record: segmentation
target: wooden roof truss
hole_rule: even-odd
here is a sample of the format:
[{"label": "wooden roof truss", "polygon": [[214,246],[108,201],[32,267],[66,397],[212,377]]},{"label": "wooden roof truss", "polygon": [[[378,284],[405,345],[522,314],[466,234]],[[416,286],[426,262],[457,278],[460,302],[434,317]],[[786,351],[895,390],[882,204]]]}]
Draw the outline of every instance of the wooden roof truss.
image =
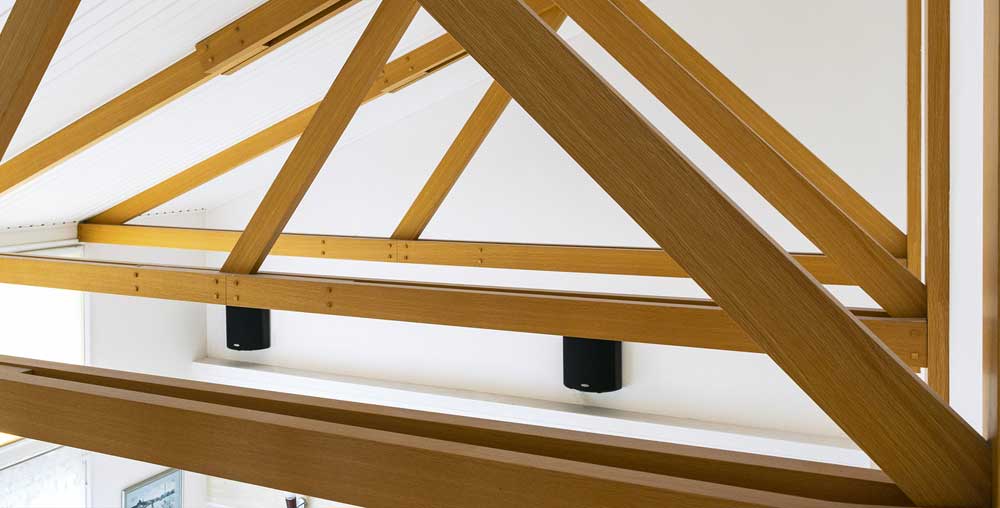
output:
[{"label": "wooden roof truss", "polygon": [[[993,459],[987,441],[947,405],[948,351],[948,0],[908,0],[908,233],[900,230],[638,0],[383,0],[323,101],[297,113],[78,225],[81,241],[224,251],[230,254],[221,270],[96,262],[13,255],[0,255],[0,282],[217,304],[763,353],[769,355],[885,472],[393,409],[0,356],[0,431],[367,506],[578,506],[791,507],[886,506],[987,507],[994,484]],[[282,233],[283,229],[357,110],[365,103],[404,87],[470,54],[495,79],[393,233],[384,239]],[[659,249],[514,244],[425,240],[421,234],[512,98],[659,244]],[[261,55],[353,5],[357,0],[271,0],[197,44],[195,52],[1,165],[0,192],[21,184],[211,78],[238,71]],[[375,261],[693,278],[711,297],[712,301],[257,273],[268,254]],[[813,242],[823,254],[788,254],[740,210],[554,32],[568,15]],[[244,232],[132,226],[124,223],[296,137],[296,144]],[[18,0],[0,37],[0,148],[6,147],[77,5],[71,0]],[[386,61],[421,6],[449,32],[398,59]],[[882,309],[846,309],[823,284],[857,284],[878,302]],[[921,193],[927,192],[926,260],[923,255]],[[912,372],[927,368],[929,385]]]}]

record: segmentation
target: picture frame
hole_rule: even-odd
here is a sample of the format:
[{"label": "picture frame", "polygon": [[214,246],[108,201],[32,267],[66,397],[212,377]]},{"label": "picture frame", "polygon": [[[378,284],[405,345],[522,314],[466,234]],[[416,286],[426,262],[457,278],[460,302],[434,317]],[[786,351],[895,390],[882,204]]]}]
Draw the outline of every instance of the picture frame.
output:
[{"label": "picture frame", "polygon": [[122,508],[182,508],[183,502],[183,472],[177,469],[169,469],[165,471],[122,490]]}]

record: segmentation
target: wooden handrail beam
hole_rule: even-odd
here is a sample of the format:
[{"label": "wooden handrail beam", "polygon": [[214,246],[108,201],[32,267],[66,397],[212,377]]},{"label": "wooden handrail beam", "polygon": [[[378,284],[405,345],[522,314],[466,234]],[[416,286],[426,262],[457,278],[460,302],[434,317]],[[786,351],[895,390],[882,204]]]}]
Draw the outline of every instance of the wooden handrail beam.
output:
[{"label": "wooden handrail beam", "polygon": [[552,31],[517,0],[420,0],[422,5],[588,173],[751,337],[917,504],[932,506],[985,506],[990,500],[992,462],[986,441],[941,400],[847,310],[722,193]]},{"label": "wooden handrail beam", "polygon": [[343,133],[361,105],[367,92],[375,82],[380,70],[403,35],[419,8],[415,0],[383,0],[302,135],[252,217],[249,223],[223,266],[223,272],[248,274],[256,272],[261,265]]},{"label": "wooden handrail beam", "polygon": [[[644,343],[759,353],[762,349],[719,307],[707,300],[537,290],[273,274],[235,275],[204,269],[79,261],[24,256],[4,255],[0,257],[0,282],[122,295],[345,316],[567,336],[612,339]],[[853,312],[910,366],[920,367],[926,364],[926,325],[923,319],[891,318],[878,311],[858,309]]]},{"label": "wooden handrail beam", "polygon": [[79,0],[45,0],[23,1],[18,0],[13,6],[0,34],[0,159],[4,155],[55,52],[79,5]]},{"label": "wooden handrail beam", "polygon": [[[659,248],[607,247],[431,240],[412,240],[400,241],[384,238],[299,234],[281,234],[271,251],[272,255],[301,257],[493,268],[689,278],[689,274]],[[78,227],[78,239],[83,242],[228,252],[232,250],[241,231],[129,225],[109,225],[81,223]],[[823,254],[791,253],[793,258],[823,284],[854,285],[853,280]]]},{"label": "wooden handrail beam", "polygon": [[[906,496],[879,471],[623,438],[333,400],[0,356],[0,399],[5,407],[18,410],[0,412],[0,428],[45,441],[365,506],[507,507],[512,506],[574,507],[586,506],[771,507],[845,508],[859,504],[911,506]],[[283,465],[291,462],[304,464],[293,471]],[[337,481],[329,481],[330,472],[336,472]]]},{"label": "wooden handrail beam", "polygon": [[[35,177],[134,122],[153,111],[190,91],[218,75],[217,69],[206,70],[201,61],[207,51],[202,43],[201,48],[183,58],[0,165],[0,194]],[[219,61],[230,60],[243,54],[244,48],[256,48],[273,39],[280,27],[293,26],[305,19],[336,6],[335,13],[341,12],[358,0],[270,0],[206,40],[210,41],[217,38],[229,40],[226,35],[238,25],[245,37],[235,40],[244,42],[235,46],[229,44],[213,49],[209,57]]]}]

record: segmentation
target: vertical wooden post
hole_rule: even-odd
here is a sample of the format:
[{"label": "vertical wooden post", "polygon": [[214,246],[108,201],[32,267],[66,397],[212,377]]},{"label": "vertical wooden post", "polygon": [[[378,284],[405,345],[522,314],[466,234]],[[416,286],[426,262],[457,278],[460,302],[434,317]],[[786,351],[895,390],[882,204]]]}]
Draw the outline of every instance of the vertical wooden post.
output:
[{"label": "vertical wooden post", "polygon": [[998,325],[1000,282],[1000,194],[1000,0],[984,0],[984,110],[983,239],[983,318],[984,426],[985,434],[993,449],[993,508],[1000,508],[1000,444],[997,439],[1000,407],[997,396],[1000,391],[1000,329]]},{"label": "vertical wooden post", "polygon": [[928,383],[946,402],[949,398],[949,290],[950,254],[949,250],[950,228],[950,167],[950,0],[927,0],[927,48],[926,147],[927,209],[926,238],[926,282],[928,294]]},{"label": "vertical wooden post", "polygon": [[906,31],[906,127],[907,131],[906,144],[907,185],[906,189],[907,203],[907,267],[917,278],[922,278],[923,226],[923,181],[922,161],[923,127],[922,81],[923,77],[923,9],[922,0],[907,0],[906,7],[907,26]]}]

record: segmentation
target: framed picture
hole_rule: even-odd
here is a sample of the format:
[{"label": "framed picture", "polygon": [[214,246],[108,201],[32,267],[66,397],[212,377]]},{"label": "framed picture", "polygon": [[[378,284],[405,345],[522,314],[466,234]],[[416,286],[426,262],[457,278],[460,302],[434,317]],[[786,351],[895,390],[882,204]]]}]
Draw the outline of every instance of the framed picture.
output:
[{"label": "framed picture", "polygon": [[171,469],[125,489],[122,494],[122,508],[182,508],[182,471],[175,469]]}]

